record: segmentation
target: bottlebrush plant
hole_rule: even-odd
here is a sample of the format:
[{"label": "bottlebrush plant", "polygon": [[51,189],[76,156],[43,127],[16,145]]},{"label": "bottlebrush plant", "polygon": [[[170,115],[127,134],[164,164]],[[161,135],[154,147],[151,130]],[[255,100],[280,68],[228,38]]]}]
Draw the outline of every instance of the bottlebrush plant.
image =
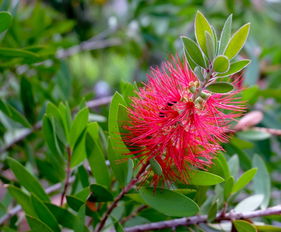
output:
[{"label": "bottlebrush plant", "polygon": [[[279,130],[258,127],[252,128],[262,120],[262,113],[258,112],[247,113],[247,93],[241,85],[241,72],[251,61],[239,55],[247,39],[250,29],[250,24],[244,25],[232,34],[232,14],[228,17],[219,36],[217,32],[200,11],[195,14],[194,30],[196,39],[192,39],[190,34],[181,36],[183,50],[171,56],[158,67],[152,67],[144,83],[121,83],[121,93],[117,92],[110,98],[82,103],[73,110],[66,101],[56,104],[50,102],[42,107],[41,116],[26,117],[7,101],[0,100],[1,114],[20,125],[25,132],[13,142],[0,149],[5,154],[17,143],[36,133],[45,139],[32,143],[28,148],[28,156],[32,158],[30,163],[21,162],[21,155],[12,152],[5,156],[5,169],[11,170],[11,180],[1,174],[10,204],[1,204],[7,211],[0,219],[0,230],[4,232],[22,231],[45,232],[74,231],[113,231],[122,232],[157,231],[229,231],[233,232],[280,231],[280,227],[269,224],[275,219],[263,217],[281,214],[281,206],[269,207],[271,196],[271,186],[270,177],[265,163],[259,155],[254,153],[249,157],[236,145],[241,143],[247,149],[251,140],[268,138],[272,134],[279,135]],[[37,55],[31,51],[15,50],[13,54],[25,54],[25,58],[31,56],[26,65],[31,65],[35,69],[47,58],[55,62],[59,58],[43,52]],[[22,76],[20,85],[25,114],[29,114],[30,104],[34,104],[31,85],[29,79]],[[94,114],[90,109],[110,102],[108,118]],[[6,19],[7,24],[3,26],[4,30],[8,28],[13,16],[8,13],[0,12],[0,19]],[[34,156],[32,149],[37,149],[39,154]],[[10,52],[7,47],[1,52]],[[38,167],[35,172],[31,165]],[[106,126],[104,120],[109,121]]]}]

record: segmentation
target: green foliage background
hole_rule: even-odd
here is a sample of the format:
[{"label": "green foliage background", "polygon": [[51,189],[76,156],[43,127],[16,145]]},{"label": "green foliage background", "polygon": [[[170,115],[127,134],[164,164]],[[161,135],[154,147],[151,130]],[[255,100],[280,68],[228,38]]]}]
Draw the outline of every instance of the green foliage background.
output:
[{"label": "green foliage background", "polygon": [[[18,231],[60,231],[66,228],[76,231],[91,231],[105,211],[107,206],[120,191],[132,179],[134,162],[115,164],[126,148],[114,150],[118,131],[118,117],[123,117],[118,108],[119,104],[128,105],[135,88],[134,82],[145,81],[150,66],[158,65],[172,54],[184,55],[179,35],[185,35],[194,39],[193,22],[196,13],[199,9],[217,29],[221,30],[228,15],[233,14],[233,32],[246,22],[251,22],[251,32],[240,57],[253,60],[243,73],[245,89],[242,93],[243,99],[247,101],[248,111],[260,110],[263,114],[263,120],[256,126],[268,128],[281,129],[281,41],[281,1],[219,0],[170,1],[120,0],[75,0],[15,1],[3,0],[0,4],[0,68],[0,216],[2,220],[15,205],[20,204],[26,216],[24,220],[18,213],[1,222],[0,230],[5,232]],[[158,197],[152,194],[150,189],[132,190],[113,212],[113,217],[108,220],[108,226],[115,224],[116,230],[122,231],[121,225],[114,221],[129,216],[137,208],[145,204],[150,206],[123,223],[123,227],[193,215],[198,213],[206,214],[211,222],[227,203],[228,208],[241,212],[280,204],[281,166],[280,136],[273,136],[268,133],[248,130],[236,134],[229,143],[224,145],[225,150],[209,173],[199,173],[195,176],[193,185],[177,187],[175,191],[168,190]],[[234,224],[237,231],[273,231],[272,227],[254,227],[249,223],[237,220]],[[61,208],[57,205],[68,173],[72,182],[68,188],[66,204]],[[190,231],[222,231],[221,227],[203,225],[190,227]],[[258,220],[266,224],[280,226],[281,216],[271,216]],[[173,207],[182,198],[189,211]],[[45,190],[59,182],[62,186],[48,195]],[[189,231],[184,227],[178,227],[175,231]],[[71,149],[71,163],[66,162]],[[68,164],[71,168],[71,173],[65,172]],[[92,99],[103,99],[105,104],[101,103]],[[110,97],[115,94],[109,108]],[[89,202],[95,205],[89,208]]]}]

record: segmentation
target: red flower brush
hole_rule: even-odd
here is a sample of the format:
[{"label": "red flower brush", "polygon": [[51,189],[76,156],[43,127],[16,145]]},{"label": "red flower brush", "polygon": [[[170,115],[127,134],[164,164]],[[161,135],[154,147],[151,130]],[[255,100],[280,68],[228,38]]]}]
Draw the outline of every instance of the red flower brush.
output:
[{"label": "red flower brush", "polygon": [[150,75],[148,75],[148,83],[138,92],[138,96],[132,98],[132,106],[128,109],[129,117],[129,121],[127,126],[125,127],[129,132],[125,137],[126,144],[130,147],[135,158],[140,158],[142,164],[150,162],[151,172],[147,172],[147,179],[152,173],[152,183],[156,186],[159,181],[172,182],[179,180],[188,184],[188,179],[191,169],[195,168],[204,169],[212,164],[212,160],[218,151],[222,150],[220,143],[227,141],[227,132],[229,132],[229,125],[234,119],[240,115],[243,108],[235,95],[238,91],[233,91],[226,94],[212,93],[205,89],[199,88],[199,81],[192,71],[190,70],[186,61],[182,63],[179,58],[172,58],[172,62],[167,61],[159,68],[152,69]]}]

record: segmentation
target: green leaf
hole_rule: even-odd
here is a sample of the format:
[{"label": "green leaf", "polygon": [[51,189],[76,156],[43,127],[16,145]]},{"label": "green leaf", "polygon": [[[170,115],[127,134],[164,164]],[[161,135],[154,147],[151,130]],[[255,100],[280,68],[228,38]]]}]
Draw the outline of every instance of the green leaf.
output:
[{"label": "green leaf", "polygon": [[38,219],[31,216],[26,216],[28,223],[33,232],[54,232],[51,228],[44,223]]},{"label": "green leaf", "polygon": [[258,170],[257,173],[253,179],[253,188],[255,193],[258,194],[262,194],[264,197],[261,206],[262,209],[266,209],[269,203],[269,202],[271,195],[271,181],[270,176],[265,163],[262,158],[258,155],[254,155],[254,156],[252,163],[254,168],[255,166]]},{"label": "green leaf", "polygon": [[254,227],[255,226],[246,221],[242,220],[236,220],[234,221],[233,222],[233,223],[235,227],[238,232],[257,232],[256,228]]},{"label": "green leaf", "polygon": [[230,66],[230,65],[229,61],[227,57],[223,55],[220,55],[216,57],[213,63],[213,68],[215,72],[223,73],[228,71]]},{"label": "green leaf", "polygon": [[32,127],[26,118],[18,111],[12,106],[10,104],[6,103],[2,100],[0,98],[0,110],[11,119],[15,121],[16,122],[20,123],[21,125],[25,127],[30,128]]},{"label": "green leaf", "polygon": [[217,175],[223,177],[221,178],[227,179],[230,175],[230,171],[228,166],[227,161],[224,154],[222,153],[218,153],[216,157],[213,160],[213,165],[207,170],[210,172]]},{"label": "green leaf", "polygon": [[206,64],[202,53],[200,49],[196,43],[188,37],[182,36],[181,38],[182,40],[186,51],[193,61],[193,62],[202,67],[206,68]]},{"label": "green leaf", "polygon": [[231,37],[232,18],[232,13],[227,19],[225,22],[224,26],[222,30],[220,39],[219,44],[219,54],[223,54],[224,51]]},{"label": "green leaf", "polygon": [[126,106],[126,103],[123,97],[117,92],[116,92],[113,97],[110,106],[109,110],[108,123],[109,136],[108,147],[108,156],[113,172],[117,179],[120,185],[120,186],[124,186],[127,182],[128,168],[128,163],[126,162],[119,162],[124,158],[124,154],[126,154],[130,153],[129,149],[127,147],[124,143],[120,135],[118,119],[118,115],[119,105],[123,105]]},{"label": "green leaf", "polygon": [[151,158],[149,161],[151,169],[152,169],[154,173],[161,176],[163,172],[162,173],[162,168],[160,164],[159,164],[155,158]]},{"label": "green leaf", "polygon": [[86,136],[87,134],[85,129],[80,135],[78,139],[77,139],[74,147],[73,150],[72,154],[71,163],[70,167],[73,168],[80,164],[85,160],[87,156],[86,155],[86,147],[85,143],[86,139]]},{"label": "green leaf", "polygon": [[75,216],[67,210],[63,208],[56,205],[50,204],[51,203],[46,203],[46,205],[51,212],[55,217],[59,224],[66,228],[73,229],[74,227]]},{"label": "green leaf", "polygon": [[229,92],[233,90],[233,86],[229,83],[225,82],[216,82],[218,83],[214,83],[207,86],[207,90],[208,90],[215,93],[225,93]]},{"label": "green leaf", "polygon": [[218,208],[217,202],[216,202],[209,208],[208,215],[208,221],[210,221],[210,222],[214,220],[215,219],[217,214]]},{"label": "green leaf", "polygon": [[237,133],[237,136],[241,138],[241,139],[257,141],[263,140],[267,139],[271,137],[271,134],[268,133],[263,131],[249,130],[245,131],[242,131]]},{"label": "green leaf", "polygon": [[78,212],[74,225],[74,232],[82,232],[84,231],[85,217],[86,206],[83,204],[78,211]]},{"label": "green leaf", "polygon": [[24,187],[30,192],[33,193],[42,200],[45,201],[49,202],[49,198],[47,194],[45,192],[39,181],[30,173],[26,170],[24,166],[22,165],[17,161],[9,157],[7,159],[9,166],[13,172],[20,184]]},{"label": "green leaf", "polygon": [[[184,54],[189,66],[189,68],[193,70],[197,67],[198,67],[191,58],[189,54],[186,52],[185,47],[184,50]],[[183,46],[184,48],[184,45]]]},{"label": "green leaf", "polygon": [[250,27],[250,23],[246,23],[248,24],[243,25],[232,37],[227,45],[226,50],[225,48],[224,55],[225,55],[230,59],[234,58],[239,52],[243,47],[247,39],[249,33]]},{"label": "green leaf", "polygon": [[33,124],[35,121],[35,114],[34,110],[35,108],[35,104],[34,99],[32,86],[28,79],[24,77],[22,77],[20,83],[20,91],[21,101],[23,105],[25,115],[29,121],[30,122]]},{"label": "green leaf", "polygon": [[217,74],[217,77],[223,77],[232,75],[240,71],[247,66],[250,62],[250,60],[244,59],[246,60],[242,60],[231,63],[228,71],[224,73]]},{"label": "green leaf", "polygon": [[255,195],[248,197],[245,199],[239,202],[234,209],[235,211],[236,212],[241,213],[253,211],[257,209],[261,204],[263,202],[263,198],[264,198],[262,194],[259,194]]},{"label": "green leaf", "polygon": [[119,220],[117,220],[114,218],[113,217],[114,227],[116,232],[125,232],[125,230],[124,229],[118,221]]},{"label": "green leaf", "polygon": [[281,232],[281,227],[277,226],[267,225],[255,225],[256,229],[257,227],[258,232]]},{"label": "green leaf", "polygon": [[70,134],[70,141],[69,141],[71,148],[74,148],[74,146],[77,141],[77,140],[82,133],[86,127],[88,123],[88,120],[89,112],[88,108],[82,108],[77,114],[75,118],[71,127]]},{"label": "green leaf", "polygon": [[12,22],[12,16],[9,12],[3,11],[1,11],[0,14],[0,33],[1,33],[6,30],[8,29]]},{"label": "green leaf", "polygon": [[94,123],[90,123],[87,129],[86,144],[86,151],[90,167],[93,173],[96,180],[96,183],[99,184],[109,187],[110,185],[110,180],[107,165],[106,167],[105,159],[99,140],[99,127],[98,125],[95,121]]},{"label": "green leaf", "polygon": [[60,230],[57,220],[44,203],[40,201],[41,200],[36,197],[37,196],[31,195],[31,200],[34,210],[35,210],[38,217],[38,219],[39,219],[47,225],[54,231],[59,232]]},{"label": "green leaf", "polygon": [[257,168],[253,168],[249,170],[242,174],[234,185],[232,190],[232,194],[233,193],[240,191],[243,188],[252,180],[255,175],[257,171]]},{"label": "green leaf", "polygon": [[225,180],[221,177],[212,173],[203,171],[195,170],[194,170],[190,173],[190,177],[189,184],[194,185],[206,186],[219,184],[220,183],[224,181]]},{"label": "green leaf", "polygon": [[55,129],[51,120],[46,114],[43,118],[43,124],[42,128],[45,140],[46,141],[48,146],[50,150],[53,154],[58,156],[62,156],[62,153],[60,149],[56,134]]},{"label": "green leaf", "polygon": [[13,198],[15,198],[17,202],[21,205],[25,213],[32,216],[36,216],[36,214],[31,204],[30,197],[20,189],[12,185],[9,185],[7,189],[8,189],[9,193],[11,194]]},{"label": "green leaf", "polygon": [[148,205],[162,213],[168,216],[182,217],[186,217],[194,215],[199,211],[199,208],[197,204],[189,198],[185,196],[182,194],[174,192],[170,190],[164,189],[158,189],[155,191],[151,188],[143,188],[139,191],[141,196]]},{"label": "green leaf", "polygon": [[94,202],[104,202],[113,201],[113,196],[110,191],[107,190],[104,186],[96,184],[92,184],[91,186],[90,184],[90,190],[92,194],[91,195],[91,201]]},{"label": "green leaf", "polygon": [[197,66],[194,68],[195,77],[196,76],[199,80],[201,82],[205,81],[203,80],[205,79],[203,73],[202,75],[201,67]]},{"label": "green leaf", "polygon": [[69,207],[76,211],[78,211],[80,208],[84,203],[83,201],[79,199],[75,196],[71,195],[67,195],[69,196],[66,196],[67,203]]},{"label": "green leaf", "polygon": [[213,32],[212,31],[211,26],[203,14],[199,11],[197,11],[195,18],[195,22],[194,26],[195,30],[195,35],[196,39],[202,50],[205,54],[207,54],[206,39],[205,34],[205,30],[213,36]]},{"label": "green leaf", "polygon": [[35,53],[22,49],[8,48],[0,48],[0,56],[3,58],[21,58],[25,59],[30,62],[32,63],[40,61],[40,57]]},{"label": "green leaf", "polygon": [[234,183],[234,179],[231,175],[225,182],[224,189],[224,198],[226,201],[231,194],[233,187]]},{"label": "green leaf", "polygon": [[211,34],[209,32],[205,31],[206,45],[207,51],[207,55],[210,61],[212,61],[216,54],[216,50],[215,45],[216,47],[215,41]]}]

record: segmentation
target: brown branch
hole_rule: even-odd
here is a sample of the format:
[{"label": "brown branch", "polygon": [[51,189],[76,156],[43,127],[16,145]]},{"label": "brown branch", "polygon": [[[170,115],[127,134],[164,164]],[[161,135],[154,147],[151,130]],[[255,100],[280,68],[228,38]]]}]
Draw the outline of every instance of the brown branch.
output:
[{"label": "brown branch", "polygon": [[125,186],[119,194],[114,200],[105,213],[99,223],[95,231],[96,232],[100,232],[103,228],[107,220],[111,213],[117,206],[119,202],[124,196],[127,193],[141,180],[142,174],[145,172],[147,165],[148,167],[148,163],[145,163],[140,169],[135,178],[133,178],[127,186]]},{"label": "brown branch", "polygon": [[[12,208],[9,212],[2,217],[0,219],[0,225],[2,225],[3,224],[13,216],[20,212],[22,209],[23,208],[19,205],[16,205],[16,206]],[[62,186],[61,182],[51,186],[45,189],[46,193],[49,194],[53,193],[59,190]],[[72,183],[74,181],[74,177],[70,177],[69,182],[70,183]]]},{"label": "brown branch", "polygon": [[[164,221],[152,223],[141,225],[125,228],[125,232],[134,232],[151,231],[163,229],[168,228],[174,228],[180,226],[185,226],[194,225],[202,223],[208,223],[207,219],[208,219],[207,215],[197,215],[199,216],[194,216],[186,218],[182,218]],[[215,220],[217,222],[225,221],[229,221],[241,219],[248,219],[258,217],[274,215],[280,215],[281,213],[281,205],[277,205],[279,206],[272,207],[264,210],[259,210],[250,212],[242,213],[231,212],[224,214],[226,215],[219,214]]]},{"label": "brown branch", "polygon": [[70,183],[69,181],[71,174],[71,169],[70,165],[71,161],[71,157],[72,151],[71,153],[71,148],[69,146],[65,149],[67,149],[67,163],[66,178],[65,180],[63,192],[61,196],[60,203],[61,207],[63,205],[64,199],[67,192],[68,187]]}]

